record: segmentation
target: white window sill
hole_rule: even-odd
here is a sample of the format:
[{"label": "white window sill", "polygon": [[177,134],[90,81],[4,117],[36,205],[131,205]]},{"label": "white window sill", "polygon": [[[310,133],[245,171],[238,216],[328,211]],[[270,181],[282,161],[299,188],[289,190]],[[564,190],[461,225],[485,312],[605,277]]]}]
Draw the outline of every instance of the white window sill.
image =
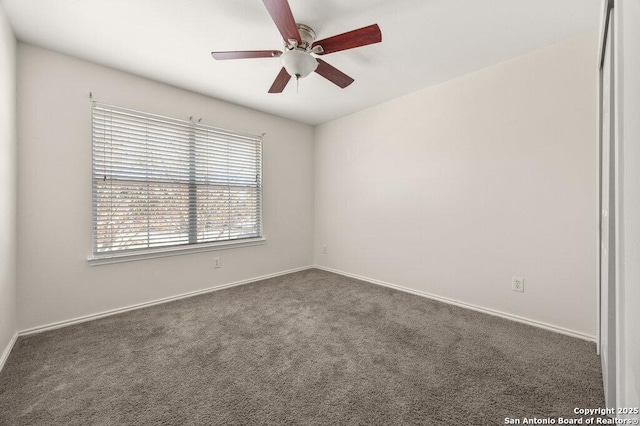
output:
[{"label": "white window sill", "polygon": [[119,254],[115,253],[89,257],[87,260],[90,266],[127,262],[155,258],[181,255],[206,251],[220,250],[260,245],[265,244],[266,238],[254,238],[243,240],[200,244],[188,246],[161,248]]}]

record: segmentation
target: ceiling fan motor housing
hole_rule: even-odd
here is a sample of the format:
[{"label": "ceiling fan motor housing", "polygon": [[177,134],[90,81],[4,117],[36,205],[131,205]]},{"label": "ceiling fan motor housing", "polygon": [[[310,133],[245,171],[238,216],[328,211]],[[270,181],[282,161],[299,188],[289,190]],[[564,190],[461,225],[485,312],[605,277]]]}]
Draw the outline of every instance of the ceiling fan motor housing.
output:
[{"label": "ceiling fan motor housing", "polygon": [[303,78],[315,71],[318,66],[317,60],[311,56],[311,47],[317,36],[311,27],[303,24],[297,24],[298,29],[302,43],[298,44],[297,40],[288,40],[284,53],[280,57],[283,66],[292,77]]},{"label": "ceiling fan motor housing", "polygon": [[302,42],[299,47],[306,49],[310,49],[311,46],[316,39],[316,34],[314,30],[310,27],[304,24],[296,23]]}]

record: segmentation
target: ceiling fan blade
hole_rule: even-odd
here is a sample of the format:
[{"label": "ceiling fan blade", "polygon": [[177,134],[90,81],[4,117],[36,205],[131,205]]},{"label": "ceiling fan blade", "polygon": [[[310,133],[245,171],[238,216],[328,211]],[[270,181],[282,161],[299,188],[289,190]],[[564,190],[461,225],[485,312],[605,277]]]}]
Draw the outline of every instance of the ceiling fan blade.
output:
[{"label": "ceiling fan blade", "polygon": [[318,66],[315,71],[317,73],[340,87],[345,88],[355,81],[354,79],[345,74],[336,68],[330,65],[324,61],[320,59],[316,58],[318,62]]},{"label": "ceiling fan blade", "polygon": [[262,0],[282,36],[285,42],[289,40],[295,40],[300,44],[302,43],[295,19],[294,18],[287,0]]},{"label": "ceiling fan blade", "polygon": [[269,93],[282,93],[284,89],[288,83],[291,77],[288,73],[284,67],[283,67],[277,76],[274,82],[268,92]]},{"label": "ceiling fan blade", "polygon": [[317,53],[322,55],[363,46],[380,42],[382,41],[382,35],[379,27],[376,23],[369,26],[358,29],[314,42],[312,48],[319,45],[323,48],[323,52]]},{"label": "ceiling fan blade", "polygon": [[263,50],[261,51],[235,51],[215,52],[211,52],[212,57],[217,60],[241,59],[254,58],[264,58],[279,57],[282,53],[281,51],[273,50]]}]

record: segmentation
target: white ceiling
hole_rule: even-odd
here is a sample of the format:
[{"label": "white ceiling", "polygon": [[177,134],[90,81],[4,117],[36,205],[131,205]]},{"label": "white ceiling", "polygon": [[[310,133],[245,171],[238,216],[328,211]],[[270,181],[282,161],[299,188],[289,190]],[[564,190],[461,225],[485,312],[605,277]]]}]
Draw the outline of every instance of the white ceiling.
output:
[{"label": "white ceiling", "polygon": [[320,39],[375,23],[382,27],[383,43],[327,55],[322,58],[355,79],[355,83],[343,90],[314,73],[300,81],[299,94],[293,79],[282,94],[266,93],[281,67],[278,58],[213,61],[210,51],[282,49],[281,38],[261,0],[0,0],[19,40],[221,99],[313,125],[323,123],[402,95],[449,80],[581,33],[598,28],[599,0],[288,0],[297,22],[312,26]]}]

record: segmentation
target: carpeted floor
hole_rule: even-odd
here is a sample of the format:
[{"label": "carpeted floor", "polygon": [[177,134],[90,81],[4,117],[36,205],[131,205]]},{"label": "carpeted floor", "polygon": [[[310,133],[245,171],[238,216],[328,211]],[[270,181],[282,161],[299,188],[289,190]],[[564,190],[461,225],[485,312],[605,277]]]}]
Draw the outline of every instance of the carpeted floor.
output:
[{"label": "carpeted floor", "polygon": [[322,271],[309,270],[26,337],[20,338],[0,375],[0,425],[124,425],[343,424],[362,425],[375,424],[492,425],[505,424],[504,418],[572,416],[574,407],[593,408],[604,406],[600,367],[594,344],[565,336]]}]

